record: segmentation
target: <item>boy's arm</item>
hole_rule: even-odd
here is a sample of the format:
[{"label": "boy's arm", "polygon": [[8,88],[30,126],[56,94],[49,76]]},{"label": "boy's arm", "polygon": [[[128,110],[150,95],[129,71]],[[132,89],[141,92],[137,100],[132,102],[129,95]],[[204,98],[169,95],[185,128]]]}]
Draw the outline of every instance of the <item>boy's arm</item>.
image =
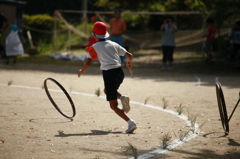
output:
[{"label": "boy's arm", "polygon": [[127,56],[128,60],[127,59],[126,67],[130,69],[132,68],[132,64],[133,56],[131,53],[127,52],[126,51],[125,56]]},{"label": "boy's arm", "polygon": [[90,59],[89,57],[86,62],[84,64],[82,68],[83,69],[80,69],[78,73],[78,77],[79,77],[87,70],[90,65],[92,61],[91,57]]}]

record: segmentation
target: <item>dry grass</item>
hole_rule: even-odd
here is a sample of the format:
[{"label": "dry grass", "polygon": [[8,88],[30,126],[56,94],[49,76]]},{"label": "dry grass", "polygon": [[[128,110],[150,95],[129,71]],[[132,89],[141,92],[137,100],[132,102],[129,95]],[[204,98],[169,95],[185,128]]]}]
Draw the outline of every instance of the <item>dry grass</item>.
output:
[{"label": "dry grass", "polygon": [[168,147],[170,143],[172,136],[170,132],[166,133],[165,133],[160,137],[161,147],[164,149]]},{"label": "dry grass", "polygon": [[13,84],[13,80],[9,80],[11,81],[8,81],[8,86],[12,85]]},{"label": "dry grass", "polygon": [[128,146],[126,148],[125,153],[132,152],[133,155],[135,159],[139,158],[138,157],[137,150],[137,148],[136,148],[130,143],[128,143]]},{"label": "dry grass", "polygon": [[97,90],[96,88],[95,94],[99,97],[101,94],[100,88],[98,88]]},{"label": "dry grass", "polygon": [[168,101],[164,98],[162,98],[163,105],[163,109],[166,109],[169,105]]},{"label": "dry grass", "polygon": [[176,110],[178,114],[179,115],[180,115],[184,112],[183,111],[184,106],[182,106],[182,102],[179,106],[178,105]]},{"label": "dry grass", "polygon": [[144,101],[145,106],[146,105],[150,98],[151,97],[146,97]]}]

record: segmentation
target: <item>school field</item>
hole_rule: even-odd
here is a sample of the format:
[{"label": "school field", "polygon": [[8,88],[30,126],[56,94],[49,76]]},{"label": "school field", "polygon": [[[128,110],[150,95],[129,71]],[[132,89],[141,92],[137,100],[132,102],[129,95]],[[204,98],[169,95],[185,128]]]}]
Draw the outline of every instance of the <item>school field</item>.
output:
[{"label": "school field", "polygon": [[[0,64],[0,159],[7,159],[124,159],[133,157],[134,153],[130,147],[137,150],[136,154],[141,158],[159,159],[163,158],[170,159],[182,158],[193,159],[240,159],[240,107],[237,108],[229,123],[230,131],[229,135],[225,135],[220,119],[216,95],[215,82],[221,82],[229,116],[239,99],[240,83],[240,77],[239,70],[234,69],[224,62],[208,64],[202,63],[195,63],[183,64],[177,61],[173,71],[162,72],[160,65],[155,63],[160,59],[154,59],[150,57],[142,64],[140,59],[136,59],[138,67],[133,68],[133,80],[125,67],[125,79],[119,90],[123,94],[129,95],[131,102],[131,110],[128,115],[137,122],[138,129],[132,134],[125,134],[126,122],[121,119],[110,109],[103,93],[103,80],[98,66],[90,67],[84,75],[78,78],[77,73],[81,66],[60,66],[25,64],[9,65]],[[75,105],[77,114],[72,120],[65,118],[57,112],[49,100],[43,88],[43,81],[49,77],[56,79],[68,91]],[[61,92],[57,92],[58,87],[49,81],[50,92],[56,101],[67,113],[71,113],[71,107],[66,97]],[[171,141],[166,149],[162,149],[162,138],[166,133],[171,135]],[[191,127],[189,117],[196,117],[196,123]],[[176,110],[182,106],[182,112],[179,116]],[[100,89],[100,97],[95,93]],[[189,132],[187,136],[183,136],[184,132]],[[163,109],[165,103],[167,107]]]}]

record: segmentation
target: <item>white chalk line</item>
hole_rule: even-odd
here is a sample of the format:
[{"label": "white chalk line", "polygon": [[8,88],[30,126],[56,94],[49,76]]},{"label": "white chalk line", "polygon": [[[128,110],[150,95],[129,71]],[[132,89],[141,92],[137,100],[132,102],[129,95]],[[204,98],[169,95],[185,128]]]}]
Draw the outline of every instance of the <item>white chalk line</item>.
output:
[{"label": "white chalk line", "polygon": [[[197,86],[201,86],[201,78],[197,76],[194,77],[197,79]],[[215,79],[215,83],[219,83],[219,78],[217,76]]]},{"label": "white chalk line", "polygon": [[[179,146],[183,144],[184,142],[179,140],[180,139],[175,139],[175,140],[171,142],[167,149],[160,148],[160,147],[155,149],[155,150],[149,152],[138,156],[138,159],[146,159],[158,155],[162,154]],[[138,105],[145,107],[154,109],[169,113],[178,117],[186,122],[189,127],[191,124],[187,117],[184,115],[180,115],[176,112],[172,111],[173,110],[164,109],[160,107],[148,104],[140,103],[141,102],[130,101],[130,103]],[[20,88],[33,89],[37,90],[41,90],[44,88],[26,86],[18,85],[14,85],[0,84],[0,86],[15,87]],[[200,131],[200,129],[196,129],[198,130],[194,133],[193,133],[184,140],[185,142],[197,137]],[[71,92],[67,91],[67,92],[72,94],[88,96],[92,97],[96,97],[96,95],[86,93],[76,92]],[[54,89],[49,89],[49,91],[60,92],[62,92],[62,90]],[[194,126],[195,128],[199,128],[199,126],[196,122]],[[98,96],[101,98],[105,98],[105,96]],[[134,157],[132,157],[128,159],[134,159]]]}]

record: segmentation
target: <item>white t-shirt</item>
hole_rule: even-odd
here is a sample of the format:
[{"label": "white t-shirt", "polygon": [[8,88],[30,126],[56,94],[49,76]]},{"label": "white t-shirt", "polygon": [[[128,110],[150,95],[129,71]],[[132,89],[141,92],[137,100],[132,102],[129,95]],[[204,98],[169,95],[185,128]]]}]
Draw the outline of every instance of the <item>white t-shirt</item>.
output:
[{"label": "white t-shirt", "polygon": [[[92,46],[97,54],[99,60],[101,64],[100,69],[103,70],[107,70],[121,67],[121,61],[120,56],[124,56],[126,52],[127,52],[125,48],[124,48],[118,44],[112,41],[108,40],[103,40],[105,41],[99,41],[96,43],[92,45]],[[88,52],[87,57],[88,58],[92,58],[90,54]]]}]

